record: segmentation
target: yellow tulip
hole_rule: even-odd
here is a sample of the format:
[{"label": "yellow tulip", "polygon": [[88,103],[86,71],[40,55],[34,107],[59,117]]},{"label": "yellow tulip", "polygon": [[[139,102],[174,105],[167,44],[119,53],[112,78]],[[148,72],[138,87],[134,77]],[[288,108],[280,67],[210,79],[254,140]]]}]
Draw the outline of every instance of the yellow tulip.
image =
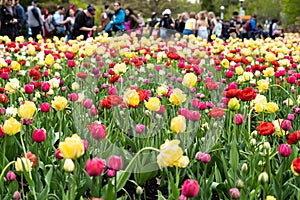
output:
[{"label": "yellow tulip", "polygon": [[72,137],[67,137],[64,141],[59,143],[59,148],[61,152],[63,157],[65,158],[74,159],[81,157],[84,153],[84,147],[83,143],[81,139],[77,134],[73,134]]},{"label": "yellow tulip", "polygon": [[67,106],[67,99],[65,97],[59,96],[55,96],[53,101],[52,102],[52,106],[55,110],[59,111],[64,110]]},{"label": "yellow tulip", "polygon": [[178,140],[170,140],[172,141],[166,140],[165,143],[160,146],[160,152],[158,156],[157,157],[157,162],[160,167],[170,167],[174,166],[179,159],[183,156],[183,152],[181,148],[179,146],[180,141]]},{"label": "yellow tulip", "polygon": [[30,101],[25,101],[25,103],[20,106],[19,109],[19,116],[24,119],[31,119],[36,111],[37,108],[36,107],[35,103]]},{"label": "yellow tulip", "polygon": [[145,105],[148,110],[157,112],[158,111],[159,111],[161,104],[160,100],[158,99],[160,98],[154,97],[150,97],[148,101],[149,102],[145,102]]},{"label": "yellow tulip", "polygon": [[[15,161],[15,165],[16,171],[21,171],[19,172],[27,171],[25,172],[31,171],[32,167],[32,163],[33,164],[28,158],[23,157],[21,158],[17,158],[17,161]],[[24,165],[24,169],[23,167]]]},{"label": "yellow tulip", "polygon": [[4,133],[10,135],[14,135],[19,132],[21,131],[21,127],[22,127],[21,123],[14,118],[12,117],[10,118],[4,122],[3,129]]},{"label": "yellow tulip", "polygon": [[184,116],[180,115],[176,116],[178,117],[174,117],[171,121],[171,130],[176,133],[183,133],[186,129],[186,120]]},{"label": "yellow tulip", "polygon": [[197,76],[193,73],[188,73],[184,75],[183,79],[182,84],[187,87],[190,88],[195,86],[197,81]]}]

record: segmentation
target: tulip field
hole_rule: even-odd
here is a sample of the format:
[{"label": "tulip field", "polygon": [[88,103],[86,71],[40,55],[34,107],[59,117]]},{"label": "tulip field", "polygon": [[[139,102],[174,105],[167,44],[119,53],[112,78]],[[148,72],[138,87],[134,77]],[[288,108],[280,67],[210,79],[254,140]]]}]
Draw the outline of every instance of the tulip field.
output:
[{"label": "tulip field", "polygon": [[300,52],[300,34],[286,34],[285,38],[249,40],[234,39],[222,40],[214,37],[212,43],[193,36],[182,36],[178,34],[168,41],[151,37],[137,37],[135,33],[130,34],[112,38],[102,35],[84,40],[80,37],[66,42],[57,38],[44,40],[39,36],[37,41],[18,37],[14,43],[6,37],[0,36],[0,164],[0,199],[51,200],[116,200],[145,200],[228,199],[273,200],[300,199]]}]

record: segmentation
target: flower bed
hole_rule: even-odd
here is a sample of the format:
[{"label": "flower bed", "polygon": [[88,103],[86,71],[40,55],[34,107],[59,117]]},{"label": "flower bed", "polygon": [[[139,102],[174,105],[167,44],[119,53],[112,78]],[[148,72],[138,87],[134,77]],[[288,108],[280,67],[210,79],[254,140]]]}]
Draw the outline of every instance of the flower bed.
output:
[{"label": "flower bed", "polygon": [[101,36],[85,41],[79,39],[65,43],[57,38],[45,41],[40,38],[38,42],[26,41],[21,36],[13,43],[6,37],[0,37],[1,116],[0,193],[1,199],[101,199],[185,199],[189,198],[202,199],[299,199],[300,171],[299,144],[300,64],[299,34],[286,34],[285,38],[258,40],[229,40],[225,42],[217,38],[212,43],[193,37],[181,37],[177,34],[172,41],[149,38],[138,39],[134,34],[111,38]]}]

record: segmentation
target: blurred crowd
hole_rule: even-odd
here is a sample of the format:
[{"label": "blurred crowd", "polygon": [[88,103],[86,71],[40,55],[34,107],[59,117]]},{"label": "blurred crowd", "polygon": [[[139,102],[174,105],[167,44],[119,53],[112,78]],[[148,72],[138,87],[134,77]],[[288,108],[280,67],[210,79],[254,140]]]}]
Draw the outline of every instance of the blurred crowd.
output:
[{"label": "blurred crowd", "polygon": [[[141,13],[136,14],[130,7],[122,8],[120,1],[115,1],[113,5],[105,4],[100,19],[95,19],[96,10],[94,6],[88,5],[85,9],[81,8],[76,8],[73,4],[66,8],[63,6],[59,5],[54,12],[50,12],[45,8],[41,10],[37,0],[33,0],[26,10],[19,2],[19,0],[3,0],[0,10],[0,35],[6,35],[12,40],[22,35],[36,39],[37,35],[40,34],[46,39],[55,36],[60,37],[64,37],[66,42],[70,39],[76,39],[79,35],[85,39],[96,34],[102,34],[106,33],[110,36],[117,34],[129,34],[134,33],[139,36],[146,34],[149,36],[165,38],[167,39],[173,37],[175,33],[180,33],[183,35],[194,35],[210,41],[216,36],[225,40],[230,37],[235,38],[250,38],[271,37],[273,38],[283,36],[283,32],[279,28],[279,20],[273,19],[269,25],[268,30],[264,30],[257,22],[257,15],[253,14],[250,20],[242,20],[237,12],[232,12],[232,17],[229,21],[225,21],[215,16],[214,12],[204,10],[198,13],[194,12],[186,12],[178,14],[176,19],[172,18],[172,13],[170,9],[165,9],[160,16],[157,12],[153,12],[151,17],[145,21]],[[101,26],[95,26],[95,20],[99,20],[100,25]]]}]

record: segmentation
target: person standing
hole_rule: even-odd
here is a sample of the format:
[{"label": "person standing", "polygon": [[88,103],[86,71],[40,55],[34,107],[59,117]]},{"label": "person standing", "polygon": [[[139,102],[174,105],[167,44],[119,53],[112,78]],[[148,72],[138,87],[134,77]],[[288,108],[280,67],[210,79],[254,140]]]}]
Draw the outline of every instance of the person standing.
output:
[{"label": "person standing", "polygon": [[188,35],[195,34],[196,26],[196,20],[195,18],[196,14],[195,12],[191,12],[189,15],[189,19],[186,21],[184,30],[183,31],[183,35]]},{"label": "person standing", "polygon": [[116,1],[114,4],[114,10],[115,12],[113,17],[109,24],[106,27],[103,32],[107,32],[109,35],[110,36],[112,35],[112,31],[116,32],[115,33],[120,31],[123,32],[125,31],[125,17],[126,15],[124,9],[122,9],[120,1]]},{"label": "person standing", "polygon": [[251,30],[247,31],[247,36],[249,40],[251,38],[255,40],[255,33],[258,29],[257,28],[257,15],[255,14],[253,14],[251,19],[250,20],[250,29]]},{"label": "person standing", "polygon": [[16,9],[13,4],[12,0],[4,0],[3,4],[0,9],[0,16],[1,24],[0,35],[5,36],[5,35],[9,37],[13,41],[18,34],[18,17]]},{"label": "person standing", "polygon": [[28,7],[27,11],[28,19],[28,26],[31,30],[32,32],[32,36],[35,40],[38,34],[41,34],[42,29],[43,19],[41,13],[40,8],[38,8],[38,2],[37,0],[33,0],[32,3],[32,5]]},{"label": "person standing", "polygon": [[55,29],[53,35],[59,37],[59,38],[65,36],[66,32],[64,20],[64,15],[65,9],[62,5],[58,6],[57,11],[54,13],[53,18],[53,23],[55,27]]},{"label": "person standing", "polygon": [[198,29],[197,36],[203,39],[207,40],[208,38],[208,28],[209,26],[206,20],[206,15],[204,11],[202,11],[199,13],[200,17],[199,15],[199,20],[197,21],[197,25]]},{"label": "person standing", "polygon": [[22,27],[24,23],[25,19],[25,12],[23,7],[19,2],[19,0],[15,0],[15,4],[16,10],[18,17],[18,31],[19,33],[17,34],[22,35]]},{"label": "person standing", "polygon": [[230,24],[229,33],[230,37],[232,37],[234,39],[238,37],[240,35],[239,30],[239,13],[236,11],[234,11],[231,19],[230,20]]},{"label": "person standing", "polygon": [[96,9],[91,5],[88,5],[87,9],[83,11],[79,11],[77,15],[75,16],[74,29],[73,27],[72,39],[77,39],[75,38],[83,34],[84,39],[87,39],[90,32],[96,31],[97,30],[97,26],[94,25],[94,17],[96,13]]}]

